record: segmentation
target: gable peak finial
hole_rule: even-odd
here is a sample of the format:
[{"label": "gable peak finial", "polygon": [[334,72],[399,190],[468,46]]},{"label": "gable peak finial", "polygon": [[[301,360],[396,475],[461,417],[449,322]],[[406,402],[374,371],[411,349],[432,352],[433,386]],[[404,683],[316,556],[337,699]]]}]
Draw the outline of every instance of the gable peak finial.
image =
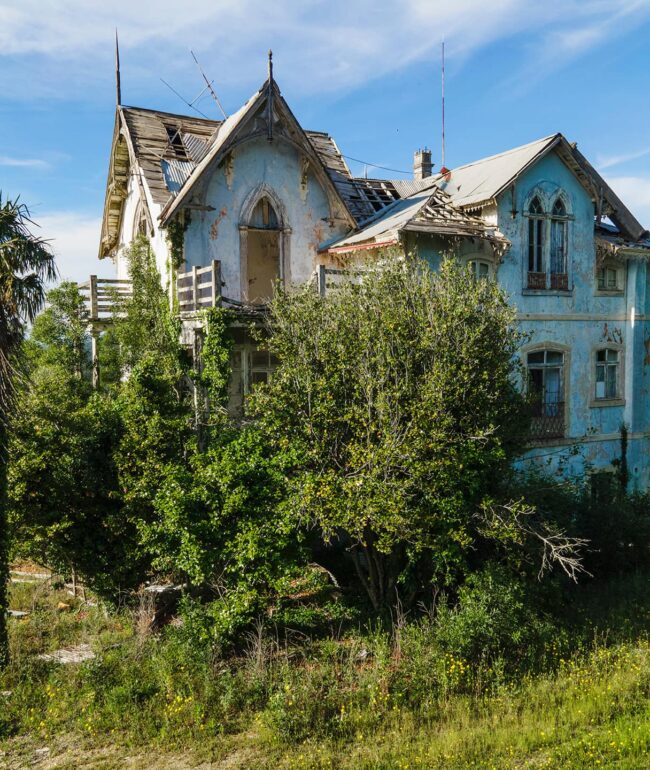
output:
[{"label": "gable peak finial", "polygon": [[269,49],[268,54],[268,78],[271,82],[273,79],[273,54],[271,49]]}]

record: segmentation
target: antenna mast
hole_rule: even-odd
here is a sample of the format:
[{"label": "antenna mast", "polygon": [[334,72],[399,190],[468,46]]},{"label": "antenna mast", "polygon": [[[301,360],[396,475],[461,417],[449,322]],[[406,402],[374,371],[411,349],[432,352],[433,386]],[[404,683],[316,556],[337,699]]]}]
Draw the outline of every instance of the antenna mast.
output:
[{"label": "antenna mast", "polygon": [[115,63],[116,69],[116,100],[117,106],[121,106],[121,79],[120,70],[119,47],[118,32],[116,27],[115,32],[115,55],[116,59]]},{"label": "antenna mast", "polygon": [[445,167],[445,44],[443,40],[442,45],[441,70],[441,90],[442,112],[442,124],[441,147],[441,169]]},{"label": "antenna mast", "polygon": [[190,52],[205,82],[206,86],[219,108],[225,120],[228,117],[213,87],[211,81],[209,81],[198,60],[196,56],[191,49]]}]

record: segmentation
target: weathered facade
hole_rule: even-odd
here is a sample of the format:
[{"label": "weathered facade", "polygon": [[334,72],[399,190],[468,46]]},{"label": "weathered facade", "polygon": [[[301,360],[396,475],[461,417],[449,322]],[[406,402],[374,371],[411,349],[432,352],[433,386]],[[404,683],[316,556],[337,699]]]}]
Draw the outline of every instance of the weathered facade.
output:
[{"label": "weathered facade", "polygon": [[[509,295],[531,340],[521,352],[535,398],[530,449],[520,462],[524,466],[538,465],[563,473],[610,472],[626,463],[632,489],[650,486],[650,274],[647,268],[650,245],[648,234],[576,148],[558,134],[481,161],[433,175],[428,151],[416,152],[413,181],[363,180],[352,176],[334,140],[325,133],[304,130],[292,114],[271,75],[240,111],[220,122],[122,106],[117,108],[99,256],[115,259],[119,278],[127,277],[124,251],[139,232],[150,237],[162,278],[178,296],[188,329],[200,325],[199,309],[219,300],[248,312],[267,303],[277,279],[286,286],[314,280],[322,292],[340,263],[379,256],[387,248],[428,262],[434,270],[445,253],[470,263],[477,277],[494,276]],[[268,378],[274,364],[265,351],[256,351],[241,332],[233,361],[232,409],[252,383]]]}]

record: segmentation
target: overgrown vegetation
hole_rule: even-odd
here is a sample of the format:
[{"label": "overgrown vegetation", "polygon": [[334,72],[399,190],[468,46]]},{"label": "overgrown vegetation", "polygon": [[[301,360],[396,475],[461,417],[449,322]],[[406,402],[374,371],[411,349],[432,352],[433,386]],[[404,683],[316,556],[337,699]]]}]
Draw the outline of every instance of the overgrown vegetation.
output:
[{"label": "overgrown vegetation", "polygon": [[27,207],[17,199],[13,200],[7,198],[3,201],[0,193],[0,670],[6,663],[8,655],[6,620],[6,591],[10,542],[7,508],[7,475],[9,431],[15,408],[15,393],[19,372],[20,347],[26,327],[33,320],[43,304],[45,282],[55,279],[56,271],[53,254],[48,244],[32,232],[34,225]]},{"label": "overgrown vegetation", "polygon": [[[10,694],[0,735],[47,738],[72,730],[99,744],[115,731],[123,744],[199,747],[219,753],[249,734],[251,750],[237,767],[584,767],[590,750],[602,763],[618,755],[624,768],[647,754],[649,735],[640,727],[650,674],[646,636],[650,619],[642,583],[650,570],[650,501],[619,488],[597,498],[580,483],[516,474],[511,467],[526,437],[526,404],[519,391],[515,316],[494,282],[479,281],[447,259],[437,275],[408,262],[389,262],[321,298],[311,290],[277,294],[266,321],[248,332],[280,362],[269,383],[256,386],[246,400],[243,420],[227,415],[233,317],[220,307],[206,314],[201,361],[193,367],[146,240],[138,238],[129,251],[132,297],[120,300],[118,318],[99,344],[103,376],[98,390],[91,389],[87,317],[76,286],[65,283],[52,292],[24,347],[27,368],[10,447],[10,505],[15,557],[36,559],[65,577],[79,575],[100,601],[97,607],[46,589],[32,594],[16,585],[15,606],[32,614],[12,623],[14,658],[1,683]],[[92,643],[97,658],[66,670],[36,656],[58,646],[85,641]],[[141,586],[154,580],[177,585],[180,602],[160,608]],[[56,613],[56,598],[71,606]]]},{"label": "overgrown vegetation", "polygon": [[[327,621],[319,620],[320,636],[299,634],[269,617],[262,617],[234,657],[214,654],[211,608],[187,602],[180,613],[183,623],[152,634],[147,622],[151,608],[145,602],[111,615],[39,584],[16,584],[11,606],[32,610],[30,617],[11,623],[13,660],[1,683],[9,690],[0,719],[1,748],[28,764],[36,748],[49,745],[55,766],[78,766],[104,746],[111,749],[102,766],[119,768],[127,756],[140,758],[139,767],[164,767],[167,752],[181,768],[210,760],[215,767],[294,768],[525,768],[646,767],[649,758],[650,612],[647,596],[647,573],[614,580],[606,591],[585,588],[573,594],[570,618],[520,625],[539,615],[529,603],[522,611],[521,586],[497,572],[486,581],[477,579],[467,586],[457,607],[433,616],[395,617],[391,628],[353,626],[342,633],[337,622],[326,632]],[[39,654],[81,642],[91,643],[96,659],[66,668],[35,658]],[[325,582],[317,573],[284,600],[308,604]],[[71,609],[56,610],[61,598]],[[73,745],[61,737],[75,734]]]}]

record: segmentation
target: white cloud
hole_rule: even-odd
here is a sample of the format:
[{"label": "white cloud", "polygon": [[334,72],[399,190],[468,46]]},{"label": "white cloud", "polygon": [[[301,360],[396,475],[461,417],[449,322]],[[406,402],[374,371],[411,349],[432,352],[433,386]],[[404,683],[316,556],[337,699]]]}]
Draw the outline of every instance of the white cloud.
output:
[{"label": "white cloud", "polygon": [[56,3],[28,0],[15,4],[0,0],[0,58],[15,65],[3,68],[0,83],[15,97],[38,89],[49,96],[69,96],[72,91],[100,82],[108,84],[112,74],[112,28],[120,28],[124,86],[165,75],[200,83],[187,49],[194,48],[218,86],[227,89],[263,80],[266,50],[271,46],[276,54],[276,69],[280,82],[297,91],[346,90],[416,61],[438,58],[441,39],[446,40],[450,57],[466,55],[480,47],[523,32],[537,42],[532,57],[558,66],[627,28],[642,15],[650,15],[650,0],[620,0],[615,6],[604,0],[566,0],[562,3],[540,3],[536,0],[492,0],[488,8],[483,0],[456,0],[449,2],[426,0],[328,0],[275,0],[274,4],[257,0],[197,0],[181,8],[175,0],[114,0],[110,5],[96,0],[62,0]]},{"label": "white cloud", "polygon": [[630,161],[635,160],[650,155],[650,146],[636,151],[609,156],[597,155],[597,165],[599,169],[603,170],[620,165]]},{"label": "white cloud", "polygon": [[513,96],[525,91],[553,72],[561,69],[588,52],[629,32],[650,16],[650,0],[619,0],[613,4],[607,0],[570,0],[564,3],[551,3],[548,12],[546,22],[539,30],[539,38],[531,43],[529,60],[506,82],[505,87]]},{"label": "white cloud", "polygon": [[619,176],[617,177],[608,177],[607,181],[625,204],[632,212],[646,229],[650,229],[650,177],[632,176]]},{"label": "white cloud", "polygon": [[40,236],[49,240],[56,256],[59,273],[62,280],[87,281],[91,273],[106,277],[112,277],[115,272],[111,259],[104,259],[100,261],[97,257],[99,246],[101,218],[74,211],[60,211],[33,216],[39,227],[35,232]]},{"label": "white cloud", "polygon": [[50,167],[50,165],[46,160],[30,158],[25,159],[8,156],[0,155],[0,166],[10,167],[25,168],[45,169]]}]

